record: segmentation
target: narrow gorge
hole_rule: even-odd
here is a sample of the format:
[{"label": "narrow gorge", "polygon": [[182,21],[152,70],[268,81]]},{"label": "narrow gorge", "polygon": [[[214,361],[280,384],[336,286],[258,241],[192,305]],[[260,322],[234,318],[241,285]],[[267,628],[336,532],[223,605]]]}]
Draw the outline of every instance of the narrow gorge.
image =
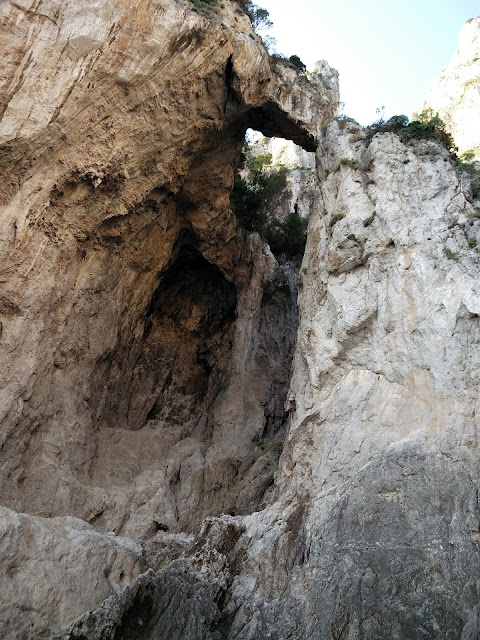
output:
[{"label": "narrow gorge", "polygon": [[[5,640],[223,640],[472,639],[480,637],[480,497],[479,422],[480,206],[475,163],[461,166],[435,136],[408,138],[394,131],[371,132],[339,114],[339,76],[324,60],[308,75],[281,61],[273,65],[241,2],[193,2],[189,0],[141,0],[133,6],[122,0],[10,0],[1,4],[0,155],[0,447],[0,629]],[[304,260],[274,254],[258,233],[246,233],[232,211],[231,192],[248,128],[275,140],[263,143],[288,166],[288,190],[277,201],[279,218],[293,210],[309,220]],[[479,18],[468,24],[469,42],[479,43]]]}]

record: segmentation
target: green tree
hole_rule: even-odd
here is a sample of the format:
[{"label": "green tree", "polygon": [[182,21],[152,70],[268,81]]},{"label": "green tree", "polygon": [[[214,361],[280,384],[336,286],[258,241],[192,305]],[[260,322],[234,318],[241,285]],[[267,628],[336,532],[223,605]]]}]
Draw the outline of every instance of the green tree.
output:
[{"label": "green tree", "polygon": [[381,118],[371,125],[367,127],[367,139],[371,139],[376,133],[389,132],[396,133],[403,142],[413,139],[422,139],[433,140],[443,145],[450,153],[453,158],[456,158],[457,149],[451,136],[446,129],[444,123],[440,117],[429,108],[423,110],[420,114],[414,114],[414,120],[410,122],[407,116],[403,115],[397,115],[392,117],[386,121]]},{"label": "green tree", "polygon": [[261,30],[265,30],[270,28],[274,25],[270,19],[268,10],[265,9],[253,3],[249,2],[247,5],[247,12],[251,20],[252,26],[254,31],[257,32]]},{"label": "green tree", "polygon": [[298,55],[293,54],[295,55],[290,56],[289,60],[295,67],[299,72],[304,73],[306,72],[306,66],[301,60]]},{"label": "green tree", "polygon": [[297,211],[291,213],[284,222],[269,218],[269,208],[277,195],[286,189],[288,169],[282,165],[276,167],[272,165],[272,157],[270,153],[254,154],[247,147],[242,154],[239,170],[237,172],[231,194],[231,207],[241,225],[249,232],[256,231],[267,242],[275,255],[284,254],[292,258],[301,255],[304,250],[306,239],[306,222],[299,215]]},{"label": "green tree", "polygon": [[284,254],[291,258],[303,255],[306,242],[306,233],[307,221],[301,218],[297,211],[290,213],[284,222],[274,220],[265,230],[265,237],[273,253],[277,255]]}]

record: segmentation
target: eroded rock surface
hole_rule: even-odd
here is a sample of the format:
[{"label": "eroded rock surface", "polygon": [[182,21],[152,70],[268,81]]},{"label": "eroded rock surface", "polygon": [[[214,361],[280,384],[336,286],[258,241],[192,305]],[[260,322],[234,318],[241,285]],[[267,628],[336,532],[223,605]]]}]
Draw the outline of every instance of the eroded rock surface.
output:
[{"label": "eroded rock surface", "polygon": [[146,570],[146,562],[140,542],[94,531],[87,523],[72,517],[40,518],[0,508],[0,544],[2,569],[0,575],[0,627],[3,638],[50,638],[52,633],[63,630],[66,621],[74,619],[114,592],[120,592],[124,586],[136,578]]},{"label": "eroded rock surface", "polygon": [[[345,121],[331,123],[338,97],[331,71],[311,85],[286,68],[275,75],[247,19],[231,2],[206,13],[195,13],[190,2],[90,3],[22,2],[1,5],[6,50],[3,56],[1,283],[1,502],[31,516],[3,509],[1,619],[3,637],[123,640],[127,638],[320,640],[470,638],[478,636],[480,567],[478,423],[480,221],[446,150],[431,141],[401,142],[394,134],[377,134],[369,144],[361,127]],[[258,236],[245,237],[228,208],[234,168],[247,126],[290,139],[317,153],[315,190],[321,194],[311,206],[308,241],[301,274],[289,263],[280,266]]]},{"label": "eroded rock surface", "polygon": [[[288,68],[272,73],[267,55],[248,18],[234,2],[196,13],[191,2],[145,1],[132,7],[121,2],[3,3],[1,11],[4,34],[1,140],[2,259],[1,338],[2,497],[5,505],[40,515],[77,515],[105,531],[146,536],[160,529],[180,530],[197,526],[208,513],[252,511],[271,482],[279,451],[275,437],[284,423],[283,398],[287,391],[295,331],[296,295],[274,260],[256,240],[246,240],[230,210],[229,199],[235,164],[248,125],[289,136],[313,150],[317,128],[336,112],[338,89],[331,84],[299,82]],[[266,332],[265,325],[272,315],[279,330]]]},{"label": "eroded rock surface", "polygon": [[[475,638],[478,633],[480,511],[478,499],[478,314],[479,306],[478,251],[467,242],[479,233],[479,221],[461,189],[453,162],[441,146],[420,140],[405,145],[393,134],[377,135],[369,145],[357,124],[334,122],[325,130],[318,153],[322,195],[310,220],[309,238],[302,268],[301,317],[290,394],[290,427],[267,509],[235,519],[217,518],[214,532],[186,554],[189,570],[211,590],[223,580],[221,594],[208,600],[216,613],[200,631],[174,633],[177,638],[284,639],[301,637],[318,640],[357,639]],[[99,638],[109,638],[100,610],[88,618]],[[65,637],[74,639],[84,623],[79,621]],[[130,620],[129,607],[123,607],[116,620]],[[109,609],[121,601],[113,596]]]},{"label": "eroded rock surface", "polygon": [[[0,346],[1,492],[3,505],[40,517],[76,516],[103,532],[159,541],[168,551],[155,551],[163,564],[184,551],[174,532],[196,531],[207,514],[250,513],[262,505],[273,482],[287,423],[285,408],[298,318],[295,268],[279,264],[257,236],[247,238],[230,211],[229,198],[235,167],[247,126],[288,137],[314,151],[318,129],[337,113],[338,95],[335,72],[308,84],[287,67],[272,71],[267,54],[244,12],[233,2],[196,12],[191,1],[145,0],[133,6],[120,2],[6,2],[1,5],[0,167],[2,172],[0,246]],[[56,600],[42,599],[39,605],[27,601],[5,608],[4,627],[15,638],[15,624],[33,637],[63,628],[78,615],[79,609],[64,607],[55,613]],[[80,610],[101,603],[109,591],[94,584],[88,601],[78,598]],[[24,590],[24,574],[10,574],[13,595]],[[98,571],[111,572],[111,555],[97,556]],[[37,589],[50,590],[39,578]]]},{"label": "eroded rock surface", "polygon": [[471,151],[476,159],[480,161],[480,118],[478,106],[480,102],[480,16],[466,22],[459,33],[459,46],[450,63],[442,72],[433,85],[427,97],[426,104],[439,114],[453,135],[455,142],[461,153]]}]

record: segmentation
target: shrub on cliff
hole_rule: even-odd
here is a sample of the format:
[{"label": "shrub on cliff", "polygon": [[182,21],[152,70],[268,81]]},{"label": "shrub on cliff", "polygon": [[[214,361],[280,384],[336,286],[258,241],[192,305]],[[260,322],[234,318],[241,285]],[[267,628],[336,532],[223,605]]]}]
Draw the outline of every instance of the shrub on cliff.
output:
[{"label": "shrub on cliff", "polygon": [[236,0],[237,5],[239,6],[241,10],[249,15],[254,31],[271,28],[273,24],[270,19],[268,10],[265,9],[255,4],[250,0]]},{"label": "shrub on cliff", "polygon": [[297,70],[301,73],[305,73],[306,71],[306,66],[299,57],[299,56],[295,54],[291,56],[290,55],[289,60],[296,69]]},{"label": "shrub on cliff", "polygon": [[289,257],[295,257],[302,254],[305,246],[306,236],[306,221],[303,221],[297,212],[290,213],[285,221],[276,220],[269,217],[269,208],[277,196],[286,189],[288,169],[284,165],[273,166],[271,153],[253,154],[247,146],[242,155],[240,165],[235,178],[231,196],[231,207],[242,227],[249,232],[257,232],[269,244],[272,251],[276,255],[285,254]]},{"label": "shrub on cliff", "polygon": [[213,4],[215,0],[191,0],[192,4],[198,9],[202,10],[207,9]]},{"label": "shrub on cliff", "polygon": [[470,177],[470,194],[467,193],[467,197],[473,202],[480,199],[480,162],[475,160],[476,154],[474,150],[463,153],[457,161],[456,165],[457,171],[467,173]]},{"label": "shrub on cliff", "polygon": [[248,231],[256,231],[264,236],[267,222],[267,213],[268,207],[276,196],[286,187],[286,176],[287,170],[285,166],[272,167],[272,154],[253,154],[247,146],[243,151],[231,194],[231,205],[234,212],[241,225]]},{"label": "shrub on cliff", "polygon": [[274,53],[270,55],[270,62],[271,68],[275,71],[278,64],[281,64],[293,69],[300,74],[306,74],[307,69],[305,64],[301,60],[298,55],[294,54],[288,58],[284,55],[279,53]]},{"label": "shrub on cliff", "polygon": [[307,221],[301,218],[297,211],[290,213],[285,221],[273,220],[265,229],[265,237],[272,251],[276,255],[283,254],[291,258],[303,255],[306,242],[306,235]]},{"label": "shrub on cliff", "polygon": [[393,116],[386,121],[382,118],[367,127],[367,140],[370,141],[376,133],[390,132],[396,134],[404,142],[413,139],[426,139],[435,141],[443,145],[450,153],[455,158],[457,149],[452,137],[447,131],[444,123],[438,115],[433,113],[432,109],[425,109],[419,114],[414,114],[415,119],[410,122],[408,117],[404,115],[399,115]]}]

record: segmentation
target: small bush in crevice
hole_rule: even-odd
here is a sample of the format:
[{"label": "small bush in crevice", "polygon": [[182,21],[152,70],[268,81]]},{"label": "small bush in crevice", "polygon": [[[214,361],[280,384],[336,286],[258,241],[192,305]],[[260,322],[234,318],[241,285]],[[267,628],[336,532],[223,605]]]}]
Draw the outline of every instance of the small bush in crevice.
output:
[{"label": "small bush in crevice", "polygon": [[202,10],[209,9],[214,2],[216,0],[191,0],[191,1],[195,8]]},{"label": "small bush in crevice", "polygon": [[470,175],[471,180],[470,184],[471,198],[472,202],[480,198],[480,162],[472,160],[473,152],[466,152],[457,160],[456,167],[458,172],[464,172]]},{"label": "small bush in crevice", "polygon": [[298,55],[295,54],[289,57],[289,59],[290,63],[301,73],[305,73],[307,69],[306,70],[306,65],[302,62]]},{"label": "small bush in crevice", "polygon": [[275,72],[280,64],[294,70],[303,78],[309,80],[306,74],[307,70],[306,66],[301,60],[298,55],[295,54],[289,57],[279,53],[274,53],[270,55],[270,66]]},{"label": "small bush in crevice", "polygon": [[352,169],[356,170],[358,168],[358,164],[357,160],[349,158],[344,158],[340,160],[340,165],[348,166]]},{"label": "small bush in crevice", "polygon": [[330,219],[329,223],[329,227],[331,228],[339,221],[345,217],[345,214],[340,212],[336,212],[338,213],[334,213]]},{"label": "small bush in crevice", "polygon": [[460,260],[459,256],[457,254],[447,247],[444,247],[444,253],[447,259],[454,260],[454,261],[459,262]]},{"label": "small bush in crevice", "polygon": [[355,125],[360,126],[358,122],[354,119],[350,117],[343,114],[342,114],[337,117],[337,121],[340,129],[343,130],[349,123]]},{"label": "small bush in crevice", "polygon": [[253,29],[256,32],[263,29],[268,29],[273,26],[269,16],[269,12],[265,9],[255,4],[250,0],[236,0],[236,4],[238,5],[239,9],[248,15],[251,21]]}]

